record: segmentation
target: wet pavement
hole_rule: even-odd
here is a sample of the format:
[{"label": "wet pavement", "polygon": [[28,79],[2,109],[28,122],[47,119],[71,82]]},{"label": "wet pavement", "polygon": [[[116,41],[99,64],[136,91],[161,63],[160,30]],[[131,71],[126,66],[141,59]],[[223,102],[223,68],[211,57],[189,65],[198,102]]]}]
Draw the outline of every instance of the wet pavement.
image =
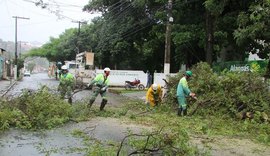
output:
[{"label": "wet pavement", "polygon": [[23,79],[19,81],[17,81],[16,85],[12,87],[8,93],[7,92],[6,96],[14,96],[21,93],[23,89],[36,90],[38,90],[41,86],[45,85],[54,90],[56,90],[58,85],[59,81],[56,80],[48,77],[47,74],[48,73],[40,73],[38,74],[33,74],[29,77],[23,77]]},{"label": "wet pavement", "polygon": [[82,143],[82,139],[72,137],[71,134],[65,134],[68,133],[62,130],[63,129],[58,129],[42,132],[33,132],[21,130],[13,130],[15,129],[5,132],[0,135],[0,155],[3,156],[31,156],[46,155],[46,154],[59,156],[62,155],[72,156],[83,155],[80,153],[68,153],[68,150],[74,148],[78,148],[83,147]]},{"label": "wet pavement", "polygon": [[0,80],[0,97],[4,96],[7,92],[10,88],[11,89],[12,86],[15,85],[16,82],[12,80]]},{"label": "wet pavement", "polygon": [[[22,93],[24,89],[34,90],[38,90],[41,86],[45,85],[55,92],[56,92],[59,82],[59,81],[53,78],[49,78],[47,74],[48,73],[40,73],[38,74],[32,74],[31,77],[24,77],[22,81],[18,81],[15,86],[10,89],[10,91],[5,95],[8,97],[12,97],[17,96]],[[139,99],[145,99],[145,94],[147,93],[143,91],[141,92],[126,93],[122,95],[118,95],[114,93],[107,92],[108,102],[108,106],[112,106],[116,107],[120,105],[125,100],[128,98]],[[73,102],[79,101],[88,103],[91,97],[92,91],[90,90],[83,90],[73,95]],[[102,98],[101,100],[100,94],[95,101],[93,105],[100,105]]]},{"label": "wet pavement", "polygon": [[51,130],[42,131],[34,132],[14,129],[0,134],[0,156],[41,156],[45,155],[56,156],[79,156],[87,154],[83,149],[87,148],[84,143],[82,138],[72,136],[72,132],[79,131],[84,133],[91,138],[106,142],[107,141],[121,142],[121,141],[127,134],[128,130],[138,133],[144,130],[150,129],[149,127],[145,127],[131,124],[124,123],[118,119],[108,118],[96,118],[86,122],[68,124],[62,127]]},{"label": "wet pavement", "polygon": [[[83,142],[82,138],[79,138],[71,135],[75,131],[81,131],[93,138],[103,141],[113,141],[120,142],[127,133],[128,129],[134,132],[138,132],[144,129],[148,129],[150,128],[141,126],[124,123],[118,119],[108,118],[95,118],[85,122],[67,124],[62,127],[51,130],[39,131],[28,131],[17,129],[13,129],[4,132],[0,132],[0,156],[42,156],[46,155],[55,156],[79,156],[87,154],[83,149],[87,148]],[[31,77],[25,77],[13,87],[10,90],[7,94],[7,96],[13,96],[19,94],[24,88],[36,90],[42,85],[46,85],[52,89],[56,89],[59,82],[56,80],[48,77],[46,73],[40,74],[32,74]],[[120,107],[123,102],[129,98],[137,98],[141,99],[146,94],[142,92],[137,93],[128,93],[125,95],[119,95],[111,93],[107,93],[109,101],[107,107]],[[85,90],[74,94],[74,101],[83,101],[87,102],[90,98],[91,94],[91,90]],[[95,102],[95,104],[99,105],[101,101],[100,95]]]}]

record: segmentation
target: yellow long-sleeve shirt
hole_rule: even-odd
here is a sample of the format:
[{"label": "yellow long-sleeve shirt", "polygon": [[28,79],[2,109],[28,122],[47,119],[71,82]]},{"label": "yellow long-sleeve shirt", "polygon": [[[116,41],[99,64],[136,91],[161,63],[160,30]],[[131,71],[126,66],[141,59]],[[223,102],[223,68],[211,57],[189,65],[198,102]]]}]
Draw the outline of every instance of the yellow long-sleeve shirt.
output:
[{"label": "yellow long-sleeve shirt", "polygon": [[150,106],[154,107],[154,106],[158,104],[156,103],[160,103],[162,99],[162,90],[160,85],[159,84],[156,92],[153,91],[152,86],[149,88],[146,94],[146,100],[150,105]]}]

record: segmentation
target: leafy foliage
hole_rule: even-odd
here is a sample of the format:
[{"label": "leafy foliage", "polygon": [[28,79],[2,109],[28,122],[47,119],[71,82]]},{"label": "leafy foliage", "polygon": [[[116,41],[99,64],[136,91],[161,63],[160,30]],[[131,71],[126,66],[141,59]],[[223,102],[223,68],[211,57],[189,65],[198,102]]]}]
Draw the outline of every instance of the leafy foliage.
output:
[{"label": "leafy foliage", "polygon": [[134,148],[133,152],[129,153],[129,155],[136,154],[149,154],[176,155],[199,155],[200,153],[197,149],[188,143],[188,135],[186,131],[182,129],[172,129],[162,128],[159,130],[154,130],[150,132],[146,132],[141,134],[130,134],[127,136],[122,140],[122,145],[124,142],[126,138],[128,141],[128,145]]},{"label": "leafy foliage", "polygon": [[[256,54],[262,58],[264,58],[269,59],[270,41],[270,30],[269,32],[270,25],[269,20],[270,20],[269,16],[270,12],[269,8],[270,6],[270,1],[268,0],[258,0],[251,4],[246,12],[242,11],[239,15],[237,19],[238,25],[238,29],[234,30],[234,35],[236,39],[238,45],[243,45],[247,51],[249,51]],[[269,79],[270,75],[270,63],[268,63],[268,69],[266,73],[266,74]]]},{"label": "leafy foliage", "polygon": [[22,94],[22,96],[12,100],[13,101],[1,101],[1,106],[0,104],[1,109],[0,114],[1,117],[0,122],[0,129],[2,130],[7,129],[12,126],[29,129],[50,128],[57,126],[66,122],[70,119],[72,111],[71,106],[66,102],[60,99],[60,97],[54,95],[48,92],[46,88],[42,88],[36,92],[29,92],[27,91]]},{"label": "leafy foliage", "polygon": [[[134,112],[127,114],[131,117],[129,119],[135,123],[144,125],[148,127],[164,128],[161,134],[166,134],[173,137],[173,142],[179,139],[174,146],[178,143],[180,148],[188,147],[187,153],[191,152],[195,152],[188,143],[193,135],[206,135],[209,137],[219,136],[228,137],[233,137],[237,136],[243,138],[247,138],[252,140],[256,140],[263,143],[268,144],[270,143],[269,123],[265,122],[265,123],[258,122],[254,120],[242,120],[240,121],[230,117],[222,114],[218,112],[211,114],[207,114],[209,108],[205,108],[204,110],[200,110],[200,115],[196,115],[188,117],[177,117],[175,108],[168,108],[168,103],[165,103],[159,107],[152,110],[145,111],[145,107],[143,103],[130,103],[127,107],[133,108]],[[183,145],[180,140],[185,140]]]},{"label": "leafy foliage", "polygon": [[[268,116],[270,116],[270,106],[269,104],[270,96],[268,88],[268,84],[263,81],[260,75],[255,73],[239,72],[234,72],[224,71],[219,75],[213,72],[209,65],[205,63],[200,63],[192,68],[193,76],[189,84],[190,89],[197,94],[199,100],[195,102],[191,100],[189,102],[191,106],[190,110],[195,109],[199,105],[200,108],[198,109],[197,113],[204,116],[218,114],[222,116],[229,116],[236,119],[240,113],[250,112],[257,117],[254,118],[255,122],[263,122],[268,120]],[[171,91],[171,95],[168,99],[174,102],[171,104],[175,104],[176,87],[180,78],[179,75],[175,78],[172,78]]]},{"label": "leafy foliage", "polygon": [[[37,55],[46,57],[51,61],[55,61],[74,60],[76,53],[84,51],[91,51],[95,53],[95,66],[100,67],[109,66],[113,69],[118,69],[149,70],[151,73],[155,71],[163,71],[163,67],[165,42],[165,36],[167,16],[167,1],[161,0],[155,1],[151,0],[147,1],[138,0],[132,1],[98,0],[94,0],[85,5],[83,10],[91,13],[97,11],[102,13],[102,16],[95,19],[89,24],[83,25],[81,29],[68,29],[57,38],[51,38],[49,43],[45,44],[42,48],[29,51],[29,55],[33,56]],[[269,0],[256,0],[244,1],[232,0],[228,1],[212,0],[198,0],[194,1],[178,0],[173,1],[172,14],[174,20],[172,24],[171,41],[171,72],[177,72],[182,64],[186,64],[188,68],[201,61],[206,61],[211,64],[212,62],[237,61],[243,61],[247,56],[249,52],[257,53],[261,58],[269,58],[269,15]],[[268,74],[270,70],[270,63],[268,66]],[[212,38],[209,42],[209,34]]]},{"label": "leafy foliage", "polygon": [[[207,106],[197,112],[201,115],[197,115],[184,118],[176,116],[176,112],[173,107],[176,103],[171,103],[167,102],[154,109],[148,109],[142,101],[131,101],[129,102],[123,101],[123,106],[119,108],[113,108],[107,107],[106,111],[101,112],[94,106],[90,113],[86,108],[85,104],[78,104],[71,106],[54,95],[49,94],[44,88],[35,93],[26,92],[19,98],[13,101],[1,101],[0,110],[0,125],[1,129],[7,129],[12,126],[23,128],[51,128],[64,123],[69,120],[85,120],[96,116],[105,117],[121,118],[129,123],[134,123],[144,125],[151,130],[138,133],[129,132],[127,139],[123,140],[123,144],[119,155],[125,155],[133,153],[142,154],[180,155],[207,155],[207,151],[200,150],[193,146],[190,141],[194,135],[199,136],[203,135],[213,139],[217,134],[218,136],[248,138],[253,139],[266,144],[270,143],[270,128],[268,123],[260,123],[259,120],[251,120],[239,121],[231,117],[234,111],[227,108],[225,105],[217,104],[220,109],[216,110],[215,105],[210,102],[212,109]],[[204,96],[199,96],[206,91],[214,90],[218,93],[216,89],[218,86],[223,84],[224,88],[231,91],[230,86],[235,86],[232,82],[242,83],[242,80],[234,80],[235,74],[229,73],[228,78],[221,79],[218,75],[213,74],[210,67],[204,63],[200,63],[193,69],[194,73],[194,79],[189,82],[191,89],[195,89],[200,98],[206,98],[211,95],[207,94]],[[86,152],[86,155],[115,155],[119,151],[120,143],[114,142],[103,142],[93,138],[81,131],[77,131],[75,135],[83,138],[84,142],[85,148],[71,149]],[[261,81],[257,81],[253,87],[261,86]],[[220,84],[215,83],[217,79],[225,81]],[[226,112],[224,111],[229,110],[229,114],[224,115],[220,112]],[[260,104],[251,109],[259,110]],[[212,85],[208,85],[203,84],[203,80]],[[178,78],[172,77],[177,84]],[[217,100],[217,96],[212,96],[213,100]],[[194,82],[200,78],[199,84]],[[201,91],[196,87],[201,86]],[[244,81],[244,83],[250,83],[250,81]],[[266,106],[264,110],[270,110]],[[176,85],[170,82],[170,85]]]},{"label": "leafy foliage", "polygon": [[35,63],[28,63],[26,69],[30,71],[31,73],[36,65]]}]

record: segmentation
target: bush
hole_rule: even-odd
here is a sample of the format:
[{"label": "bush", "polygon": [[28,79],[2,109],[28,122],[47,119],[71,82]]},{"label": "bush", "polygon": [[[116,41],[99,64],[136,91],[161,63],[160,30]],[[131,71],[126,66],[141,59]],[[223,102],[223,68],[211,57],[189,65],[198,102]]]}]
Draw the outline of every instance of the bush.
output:
[{"label": "bush", "polygon": [[[206,63],[199,63],[192,68],[193,76],[189,83],[189,86],[192,91],[195,92],[199,99],[193,106],[189,100],[190,111],[199,105],[201,106],[196,113],[203,115],[214,115],[218,114],[233,117],[238,117],[240,113],[240,118],[246,118],[245,114],[248,113],[252,114],[252,118],[258,122],[267,121],[270,114],[270,107],[269,103],[270,99],[270,95],[267,83],[264,82],[261,76],[255,73],[245,72],[236,72],[224,71],[218,75],[212,71],[211,67]],[[177,103],[174,99],[176,94],[176,88],[180,78],[179,75],[169,80],[174,84],[170,84],[173,89],[171,89],[171,93],[170,100],[174,100],[176,104]]]},{"label": "bush", "polygon": [[59,97],[52,94],[47,91],[46,86],[35,92],[25,92],[19,97],[10,101],[1,101],[0,118],[0,129],[6,129],[12,126],[29,129],[30,128],[36,129],[43,128],[51,128],[59,125],[64,123],[70,119],[72,112],[71,105],[66,102]]}]

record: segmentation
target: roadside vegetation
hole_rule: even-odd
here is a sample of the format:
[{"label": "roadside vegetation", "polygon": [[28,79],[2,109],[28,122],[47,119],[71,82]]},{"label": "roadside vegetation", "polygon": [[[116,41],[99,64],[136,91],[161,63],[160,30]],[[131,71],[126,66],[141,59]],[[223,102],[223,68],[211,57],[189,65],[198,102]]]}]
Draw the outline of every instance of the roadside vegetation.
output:
[{"label": "roadside vegetation", "polygon": [[88,110],[84,103],[78,103],[71,105],[61,99],[48,91],[47,87],[43,87],[37,91],[33,92],[26,91],[20,97],[9,100],[1,100],[0,111],[0,130],[6,130],[12,127],[32,130],[43,129],[50,129],[64,124],[68,122],[78,122],[88,120],[96,117],[113,118],[117,118],[129,123],[150,127],[151,130],[136,134],[130,131],[128,135],[120,142],[102,142],[87,136],[84,132],[80,131],[74,132],[74,136],[85,138],[85,150],[88,155],[106,155],[118,153],[118,155],[126,155],[130,153],[146,154],[147,153],[167,155],[208,155],[209,151],[199,149],[189,142],[195,137],[202,138],[222,137],[229,138],[249,139],[266,146],[270,146],[270,128],[269,123],[270,107],[269,103],[270,99],[269,86],[261,79],[260,75],[253,73],[233,73],[226,71],[219,74],[213,73],[210,67],[205,63],[200,63],[193,67],[194,75],[192,79],[189,83],[191,89],[197,94],[198,100],[189,99],[189,106],[188,110],[189,114],[187,117],[178,117],[176,114],[177,103],[175,97],[176,86],[182,73],[175,77],[170,78],[170,93],[167,99],[158,107],[153,109],[146,107],[143,101],[137,101],[131,100],[120,107],[106,107],[106,111],[100,112],[96,106],[92,110]]},{"label": "roadside vegetation", "polygon": [[[56,38],[52,37],[48,43],[44,44],[41,48],[33,49],[26,56],[37,56],[46,57],[49,61],[56,62],[63,62],[67,60],[74,60],[76,55],[76,49],[80,49],[80,52],[87,51],[92,51],[95,55],[95,67],[102,67],[108,66],[114,69],[121,70],[140,70],[153,72],[156,70],[158,73],[164,69],[163,65],[165,44],[166,24],[168,20],[168,2],[161,0],[150,0],[146,1],[138,0],[131,1],[101,0],[96,1],[90,1],[84,6],[83,10],[87,12],[99,12],[103,14],[87,24],[83,24],[79,30],[74,28],[68,29]],[[215,62],[238,61],[244,61],[250,52],[257,54],[263,59],[269,60],[269,40],[270,36],[269,29],[269,8],[270,4],[269,0],[248,0],[244,1],[234,0],[227,1],[209,0],[174,0],[172,4],[172,13],[173,21],[171,25],[171,72],[176,72],[181,68],[181,64],[185,64],[189,67],[201,61],[204,61],[211,65]],[[47,5],[45,2],[38,1],[35,6],[46,9]],[[270,65],[268,62],[266,75],[269,77],[270,73]]]}]

